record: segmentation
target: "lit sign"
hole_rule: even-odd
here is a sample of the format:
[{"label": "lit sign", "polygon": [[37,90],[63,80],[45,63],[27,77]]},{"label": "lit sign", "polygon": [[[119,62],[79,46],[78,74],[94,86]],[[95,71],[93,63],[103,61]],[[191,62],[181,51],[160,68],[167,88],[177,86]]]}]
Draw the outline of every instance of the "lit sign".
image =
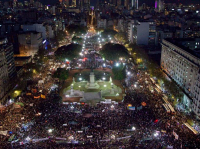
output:
[{"label": "lit sign", "polygon": [[45,41],[44,39],[43,44],[46,43],[46,39]]}]

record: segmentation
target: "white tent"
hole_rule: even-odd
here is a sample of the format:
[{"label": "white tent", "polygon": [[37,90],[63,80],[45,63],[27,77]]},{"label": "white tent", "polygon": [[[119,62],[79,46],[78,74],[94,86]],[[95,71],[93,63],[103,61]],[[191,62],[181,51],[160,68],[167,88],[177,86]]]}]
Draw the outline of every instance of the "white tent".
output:
[{"label": "white tent", "polygon": [[0,131],[0,135],[2,135],[7,136],[7,132],[9,131]]}]

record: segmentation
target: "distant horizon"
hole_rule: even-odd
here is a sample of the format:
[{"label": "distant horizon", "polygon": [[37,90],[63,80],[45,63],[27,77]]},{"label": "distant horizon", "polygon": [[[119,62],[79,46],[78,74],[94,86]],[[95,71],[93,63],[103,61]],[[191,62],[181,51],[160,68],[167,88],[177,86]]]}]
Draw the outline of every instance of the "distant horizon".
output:
[{"label": "distant horizon", "polygon": [[[165,3],[178,3],[176,4],[181,3],[186,5],[191,4],[200,4],[200,0],[188,0],[190,1],[186,0],[164,0]],[[57,3],[58,2],[60,1],[58,0],[34,0],[36,1],[40,1],[42,4],[47,5],[53,5]],[[150,6],[154,6],[155,2],[155,0],[150,0],[152,1],[146,0],[138,0],[139,2],[140,7],[143,3],[145,3]],[[91,0],[91,6],[95,6],[96,4],[96,0]],[[17,0],[20,2],[24,2],[25,0]],[[0,0],[3,2],[7,1],[9,0]],[[26,1],[30,1],[31,0],[26,0]]]}]

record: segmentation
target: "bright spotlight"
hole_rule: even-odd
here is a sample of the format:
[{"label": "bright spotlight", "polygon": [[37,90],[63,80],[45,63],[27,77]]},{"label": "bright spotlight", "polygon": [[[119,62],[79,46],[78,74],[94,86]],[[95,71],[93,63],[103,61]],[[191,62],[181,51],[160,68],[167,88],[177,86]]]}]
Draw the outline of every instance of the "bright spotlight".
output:
[{"label": "bright spotlight", "polygon": [[54,130],[50,129],[48,131],[49,133],[53,133],[51,132]]},{"label": "bright spotlight", "polygon": [[24,140],[30,141],[31,138],[29,136]]},{"label": "bright spotlight", "polygon": [[156,133],[154,133],[154,136],[157,137],[159,135],[156,131]]},{"label": "bright spotlight", "polygon": [[134,127],[132,127],[133,132],[135,130],[137,129]]}]

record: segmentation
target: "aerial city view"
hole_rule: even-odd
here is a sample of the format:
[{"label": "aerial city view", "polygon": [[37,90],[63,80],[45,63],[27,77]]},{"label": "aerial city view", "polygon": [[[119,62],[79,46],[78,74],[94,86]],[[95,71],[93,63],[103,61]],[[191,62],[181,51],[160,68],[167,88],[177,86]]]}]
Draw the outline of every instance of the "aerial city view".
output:
[{"label": "aerial city view", "polygon": [[0,149],[200,149],[200,14],[200,0],[194,0],[72,0],[0,0]]}]

